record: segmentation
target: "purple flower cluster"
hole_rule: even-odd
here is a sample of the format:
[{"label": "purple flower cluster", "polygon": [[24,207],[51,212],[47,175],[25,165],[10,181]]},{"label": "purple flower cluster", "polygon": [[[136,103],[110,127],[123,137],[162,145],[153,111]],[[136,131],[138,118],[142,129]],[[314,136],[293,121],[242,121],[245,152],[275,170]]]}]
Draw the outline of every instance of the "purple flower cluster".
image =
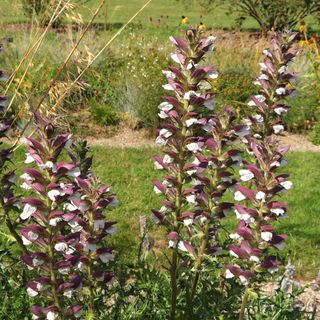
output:
[{"label": "purple flower cluster", "polygon": [[109,193],[110,187],[103,186],[96,178],[81,173],[80,162],[59,160],[67,157],[67,151],[73,144],[70,134],[58,133],[49,120],[35,114],[34,118],[38,131],[39,139],[29,138],[25,139],[28,149],[25,164],[35,163],[34,167],[24,168],[22,188],[27,190],[34,196],[22,198],[23,209],[20,215],[20,219],[24,225],[20,230],[24,245],[28,247],[29,253],[21,257],[28,269],[36,271],[38,278],[28,282],[28,294],[32,297],[40,297],[50,305],[45,307],[35,306],[31,307],[31,311],[35,319],[44,318],[50,320],[58,318],[80,318],[83,311],[82,301],[84,292],[89,292],[89,312],[94,313],[94,295],[99,283],[103,286],[113,278],[113,273],[106,271],[105,264],[114,259],[111,247],[105,245],[103,240],[114,232],[113,223],[106,221],[103,211],[108,207],[116,204],[115,195]]},{"label": "purple flower cluster", "polygon": [[259,95],[255,95],[248,104],[251,115],[246,119],[246,123],[253,128],[251,128],[255,138],[260,139],[264,137],[269,136],[273,133],[277,135],[283,133],[285,126],[283,118],[287,113],[290,107],[286,105],[286,98],[293,94],[294,90],[292,86],[292,82],[297,74],[288,70],[290,64],[297,54],[297,49],[295,49],[294,44],[299,34],[286,31],[284,32],[277,32],[272,39],[270,49],[263,50],[264,60],[260,64],[260,69],[261,73],[254,83],[260,88]]},{"label": "purple flower cluster", "polygon": [[286,235],[277,234],[271,222],[287,216],[288,206],[279,200],[281,194],[288,191],[292,186],[292,182],[288,180],[289,174],[277,173],[281,167],[287,164],[285,156],[290,148],[281,146],[276,136],[282,133],[284,129],[283,115],[287,113],[289,108],[286,104],[285,98],[293,92],[290,81],[294,79],[295,73],[287,72],[289,63],[293,60],[298,52],[292,47],[297,33],[281,32],[275,34],[271,48],[263,51],[265,58],[261,66],[261,73],[256,82],[261,87],[260,91],[261,95],[252,97],[248,105],[255,108],[254,115],[250,117],[249,126],[251,125],[251,135],[246,136],[247,149],[253,161],[243,161],[243,168],[239,171],[240,177],[234,195],[236,201],[235,208],[236,215],[239,221],[239,225],[235,233],[230,235],[234,242],[229,249],[231,255],[242,261],[242,266],[235,264],[227,264],[226,269],[226,278],[238,277],[242,283],[248,285],[253,274],[257,276],[264,271],[272,273],[276,272],[280,263],[274,255],[269,255],[269,248],[283,249]]},{"label": "purple flower cluster", "polygon": [[207,54],[214,49],[215,36],[204,37],[197,30],[189,29],[186,33],[186,41],[172,37],[170,38],[177,48],[175,53],[170,56],[178,66],[162,72],[166,75],[167,83],[164,88],[173,92],[175,96],[167,96],[163,97],[165,101],[159,105],[159,117],[164,120],[155,143],[166,147],[163,157],[155,156],[155,169],[167,171],[163,181],[153,180],[154,192],[164,195],[165,199],[160,210],[153,210],[154,220],[166,227],[168,233],[167,238],[169,248],[172,248],[171,274],[172,294],[172,304],[171,319],[174,317],[177,269],[181,258],[184,266],[188,266],[194,271],[192,283],[191,300],[196,292],[202,262],[206,255],[221,255],[222,248],[216,240],[217,228],[220,219],[232,213],[233,204],[222,200],[224,193],[235,185],[237,181],[233,176],[233,167],[238,167],[242,160],[240,151],[232,146],[239,137],[244,137],[249,133],[246,125],[234,125],[236,117],[232,107],[226,107],[222,112],[214,114],[215,103],[211,80],[218,78],[218,73],[212,65],[204,66],[200,64]]}]

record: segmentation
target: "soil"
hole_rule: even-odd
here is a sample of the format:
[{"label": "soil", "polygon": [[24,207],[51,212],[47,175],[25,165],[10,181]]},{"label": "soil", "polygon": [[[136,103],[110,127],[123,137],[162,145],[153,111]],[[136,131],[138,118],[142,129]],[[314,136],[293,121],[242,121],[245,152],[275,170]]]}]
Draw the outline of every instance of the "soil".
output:
[{"label": "soil", "polygon": [[[90,144],[104,146],[126,148],[141,148],[156,147],[155,138],[151,138],[149,133],[145,130],[133,130],[125,127],[121,127],[113,137],[106,138],[86,137]],[[320,146],[315,145],[309,141],[304,136],[290,133],[287,133],[280,139],[284,145],[291,145],[291,151],[305,151],[320,152]]]}]

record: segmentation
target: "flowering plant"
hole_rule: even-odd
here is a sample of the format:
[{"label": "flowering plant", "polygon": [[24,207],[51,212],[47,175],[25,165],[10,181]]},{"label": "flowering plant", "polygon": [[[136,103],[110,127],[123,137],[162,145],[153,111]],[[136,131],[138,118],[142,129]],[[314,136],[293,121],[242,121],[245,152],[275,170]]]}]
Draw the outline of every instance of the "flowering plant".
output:
[{"label": "flowering plant", "polygon": [[[103,185],[92,174],[88,174],[88,168],[81,173],[81,163],[75,160],[75,154],[71,157],[72,161],[67,162],[59,160],[66,156],[66,152],[73,144],[70,134],[58,133],[50,121],[35,114],[34,117],[40,139],[28,138],[24,139],[29,147],[25,163],[36,163],[34,168],[24,168],[22,187],[32,193],[32,197],[24,197],[22,201],[24,205],[20,218],[24,226],[20,230],[23,242],[30,250],[22,258],[28,269],[33,270],[38,277],[28,282],[28,292],[31,297],[39,297],[46,302],[46,306],[32,306],[31,311],[34,318],[61,319],[80,318],[84,309],[83,302],[83,295],[88,295],[89,305],[87,314],[94,318],[95,310],[94,298],[113,277],[113,273],[105,270],[104,264],[114,259],[111,246],[105,246],[104,238],[114,233],[113,222],[106,221],[103,212],[108,206],[116,204],[114,195],[109,193],[111,188]],[[90,162],[90,158],[82,160],[82,165]]]},{"label": "flowering plant", "polygon": [[243,319],[249,291],[250,285],[262,280],[263,271],[267,271],[272,274],[278,270],[279,262],[275,254],[270,254],[270,248],[283,249],[286,235],[276,233],[275,228],[271,223],[276,220],[287,216],[288,206],[278,199],[281,195],[292,187],[292,182],[288,180],[289,174],[278,173],[279,169],[286,164],[285,156],[290,147],[282,147],[276,136],[281,134],[284,129],[284,123],[281,117],[286,114],[289,108],[285,102],[285,98],[293,93],[290,81],[295,77],[295,73],[288,71],[288,66],[298,52],[293,47],[293,43],[298,34],[288,32],[278,33],[273,37],[270,50],[264,50],[265,59],[261,64],[261,74],[257,79],[255,83],[260,86],[260,95],[252,97],[248,105],[255,108],[254,114],[246,122],[251,128],[251,134],[244,138],[248,145],[247,149],[253,161],[243,161],[244,168],[239,171],[240,175],[239,182],[236,187],[235,198],[236,202],[235,207],[236,216],[239,220],[239,224],[235,234],[229,236],[236,242],[229,247],[231,255],[242,261],[242,266],[235,264],[227,264],[226,269],[226,278],[237,277],[248,287],[244,295],[239,319]]}]

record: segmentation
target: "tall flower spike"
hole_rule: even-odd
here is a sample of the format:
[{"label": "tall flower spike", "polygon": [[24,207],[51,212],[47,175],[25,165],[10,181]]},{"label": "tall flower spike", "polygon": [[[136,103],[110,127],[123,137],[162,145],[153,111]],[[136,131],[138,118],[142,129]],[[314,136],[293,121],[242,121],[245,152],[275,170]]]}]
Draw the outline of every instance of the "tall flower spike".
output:
[{"label": "tall flower spike", "polygon": [[253,137],[247,136],[248,150],[252,157],[252,162],[244,161],[240,173],[239,183],[234,194],[236,202],[235,210],[239,223],[238,229],[230,237],[234,240],[234,244],[230,246],[230,253],[241,266],[231,264],[227,265],[226,278],[238,277],[243,284],[248,285],[257,281],[259,282],[264,271],[271,273],[276,272],[280,263],[275,256],[269,254],[269,248],[283,249],[286,235],[277,234],[271,222],[287,216],[288,206],[279,200],[281,194],[290,189],[293,184],[288,180],[289,174],[278,174],[278,169],[287,163],[284,158],[290,147],[281,147],[276,135],[281,134],[284,128],[281,116],[286,113],[289,107],[285,105],[285,98],[293,92],[289,81],[293,79],[294,73],[287,71],[288,65],[295,57],[296,51],[292,48],[297,33],[286,32],[282,33],[277,32],[273,39],[269,50],[263,52],[266,57],[261,65],[262,72],[257,81],[261,85],[260,96],[254,96],[249,105],[256,107],[256,113],[250,118],[252,122],[251,133]]},{"label": "tall flower spike", "polygon": [[88,286],[89,296],[89,310],[91,317],[95,316],[95,309],[94,301],[96,297],[98,288],[105,288],[108,283],[113,279],[114,273],[106,270],[106,265],[110,264],[114,259],[113,248],[106,245],[105,238],[112,236],[116,230],[114,226],[115,222],[106,220],[104,212],[107,208],[112,208],[118,204],[114,194],[110,193],[112,187],[103,185],[96,177],[91,176],[84,179],[78,177],[76,179],[81,197],[79,201],[72,203],[78,208],[79,212],[76,220],[73,221],[72,227],[75,232],[80,231],[80,240],[78,244],[77,249],[81,255],[80,259],[77,262],[77,269],[82,272],[84,279],[84,286]]},{"label": "tall flower spike", "polygon": [[[34,305],[30,310],[35,318],[60,319],[79,318],[85,309],[81,302],[89,290],[89,314],[94,315],[94,291],[112,278],[113,274],[105,271],[104,264],[111,259],[111,248],[106,247],[102,239],[113,233],[112,222],[106,222],[102,211],[109,205],[114,204],[114,195],[108,195],[109,188],[105,187],[98,183],[96,179],[87,175],[88,167],[82,173],[80,169],[81,163],[69,149],[73,143],[70,134],[57,133],[50,121],[34,114],[39,139],[27,138],[28,151],[25,163],[35,163],[33,168],[24,168],[22,187],[32,193],[32,197],[27,197],[22,200],[24,206],[19,219],[26,225],[20,230],[24,244],[29,248],[29,253],[24,255],[22,259],[29,269],[37,271],[38,278],[28,282],[28,292],[31,297],[39,296],[47,305],[42,307]],[[72,155],[72,162],[59,161],[62,157],[66,158],[67,154]],[[85,153],[82,158],[82,163],[87,163]]]},{"label": "tall flower spike", "polygon": [[277,32],[272,39],[270,49],[263,50],[264,60],[260,64],[260,69],[261,73],[254,83],[260,87],[259,94],[252,97],[252,100],[247,104],[250,108],[251,114],[247,120],[247,124],[252,125],[252,131],[255,138],[261,139],[272,134],[279,134],[283,133],[285,126],[283,118],[287,113],[290,107],[286,105],[286,98],[294,93],[294,89],[291,84],[298,73],[289,71],[290,64],[297,54],[297,49],[294,48],[294,43],[298,37],[298,33],[294,33],[287,31],[282,32]]},{"label": "tall flower spike", "polygon": [[[14,237],[22,252],[26,255],[27,250],[15,228],[15,224],[12,220],[11,215],[11,211],[16,211],[18,204],[18,197],[14,193],[15,184],[16,180],[16,176],[14,171],[9,171],[8,165],[12,160],[13,152],[12,147],[5,147],[2,138],[8,138],[8,132],[12,123],[11,116],[7,109],[7,96],[0,96],[0,208],[1,206],[0,220],[4,219],[3,220],[12,236]],[[7,80],[6,75],[4,71],[0,70],[0,81]],[[0,42],[0,47],[2,50],[2,45]]]},{"label": "tall flower spike", "polygon": [[159,117],[164,120],[156,141],[157,145],[166,146],[163,157],[155,156],[155,168],[167,171],[163,181],[153,180],[154,190],[157,194],[161,194],[165,197],[160,210],[153,210],[155,221],[165,226],[168,234],[168,245],[172,249],[171,268],[171,310],[170,319],[176,319],[176,301],[178,292],[177,283],[177,277],[181,254],[186,253],[194,258],[199,254],[190,242],[190,229],[187,224],[195,222],[202,224],[208,215],[202,210],[195,210],[204,201],[199,191],[199,185],[189,186],[193,179],[192,175],[199,170],[199,162],[196,156],[205,148],[206,140],[202,135],[203,129],[210,130],[213,125],[214,119],[209,120],[207,117],[215,107],[214,94],[211,89],[211,80],[217,78],[218,74],[213,65],[203,67],[199,64],[207,54],[213,50],[215,37],[211,36],[203,38],[196,29],[189,29],[186,33],[186,40],[170,37],[177,49],[171,56],[176,65],[164,71],[168,83],[163,86],[166,90],[172,91],[175,95],[163,97],[165,101],[159,105]]}]

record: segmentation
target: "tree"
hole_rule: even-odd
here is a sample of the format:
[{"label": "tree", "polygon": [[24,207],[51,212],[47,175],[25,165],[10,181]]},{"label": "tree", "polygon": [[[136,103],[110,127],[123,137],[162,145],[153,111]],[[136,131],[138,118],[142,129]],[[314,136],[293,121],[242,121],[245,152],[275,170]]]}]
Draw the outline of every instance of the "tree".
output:
[{"label": "tree", "polygon": [[[202,0],[200,4],[205,8],[210,8],[215,7],[218,5],[225,5],[228,9],[228,14],[235,14],[237,18],[237,21],[242,23],[248,17],[253,18],[259,25],[261,32],[265,33],[270,30],[282,30],[286,28],[293,29],[298,22],[306,17],[306,16],[320,13],[320,0]],[[179,0],[190,4],[194,0]]]}]

